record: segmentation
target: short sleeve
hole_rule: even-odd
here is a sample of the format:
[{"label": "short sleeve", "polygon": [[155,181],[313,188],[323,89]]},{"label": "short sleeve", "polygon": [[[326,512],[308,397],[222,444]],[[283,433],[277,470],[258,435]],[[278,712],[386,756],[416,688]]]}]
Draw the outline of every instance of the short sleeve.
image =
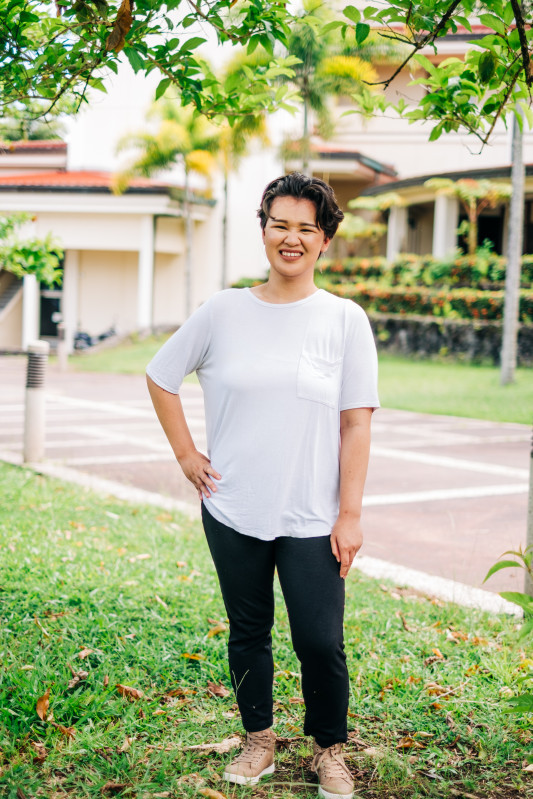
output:
[{"label": "short sleeve", "polygon": [[158,386],[171,393],[178,394],[182,383],[185,376],[200,368],[207,355],[211,339],[211,304],[209,299],[193,313],[189,318],[168,340],[161,348],[147,366],[146,373]]},{"label": "short sleeve", "polygon": [[378,373],[377,354],[373,333],[367,315],[360,306],[348,300],[349,304],[346,310],[345,327],[345,338],[340,406],[340,410],[369,407],[375,409],[380,407],[377,382]]}]

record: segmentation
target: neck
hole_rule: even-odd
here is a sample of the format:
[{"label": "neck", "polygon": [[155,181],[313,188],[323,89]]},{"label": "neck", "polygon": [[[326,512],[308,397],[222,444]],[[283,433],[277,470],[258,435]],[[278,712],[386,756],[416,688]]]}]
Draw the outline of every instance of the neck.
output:
[{"label": "neck", "polygon": [[253,289],[254,293],[261,299],[268,302],[277,303],[287,303],[296,302],[306,298],[316,292],[317,288],[312,277],[303,281],[278,280],[277,275],[273,276],[271,275],[266,283]]}]

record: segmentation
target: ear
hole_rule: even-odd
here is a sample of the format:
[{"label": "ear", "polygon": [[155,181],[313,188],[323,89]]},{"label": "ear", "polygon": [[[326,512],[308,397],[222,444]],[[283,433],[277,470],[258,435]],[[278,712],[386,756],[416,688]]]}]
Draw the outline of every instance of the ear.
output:
[{"label": "ear", "polygon": [[325,237],[324,240],[323,244],[322,244],[320,252],[322,253],[326,252],[330,244],[331,240],[330,238]]}]

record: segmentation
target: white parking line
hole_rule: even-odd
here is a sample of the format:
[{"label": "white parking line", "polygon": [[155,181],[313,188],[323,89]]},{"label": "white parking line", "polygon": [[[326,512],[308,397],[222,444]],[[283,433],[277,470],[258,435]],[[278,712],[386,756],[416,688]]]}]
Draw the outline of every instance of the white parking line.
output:
[{"label": "white parking line", "polygon": [[496,474],[504,476],[522,478],[528,479],[529,474],[528,470],[503,465],[493,464],[444,456],[391,448],[378,445],[373,445],[371,449],[371,454],[375,456],[381,456],[404,461],[415,462],[438,466],[460,470],[472,471],[489,474]]},{"label": "white parking line", "polygon": [[366,494],[363,499],[363,506],[377,506],[439,501],[453,499],[464,499],[510,495],[527,493],[529,489],[529,483],[521,484],[499,485],[472,487],[466,487],[451,489],[440,489],[425,491],[399,493],[383,495]]}]

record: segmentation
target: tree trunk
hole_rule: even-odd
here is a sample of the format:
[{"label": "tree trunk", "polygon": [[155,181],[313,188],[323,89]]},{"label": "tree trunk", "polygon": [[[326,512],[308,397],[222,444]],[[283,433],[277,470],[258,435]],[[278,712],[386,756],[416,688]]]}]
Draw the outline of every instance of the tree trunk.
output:
[{"label": "tree trunk", "polygon": [[[527,524],[527,528],[526,549],[529,548],[529,551],[533,553],[533,429],[532,432],[532,440],[530,460],[529,498]],[[533,577],[526,571],[525,575],[524,588],[525,593],[526,593],[533,597]]]},{"label": "tree trunk", "polygon": [[221,289],[224,290],[227,286],[228,264],[228,215],[229,193],[229,180],[228,171],[227,167],[224,171],[224,199],[222,227],[222,259],[221,282]]},{"label": "tree trunk", "polygon": [[519,310],[519,296],[523,231],[524,195],[525,169],[523,158],[523,135],[515,116],[513,122],[512,155],[512,193],[509,209],[509,222],[503,322],[503,336],[502,341],[500,383],[504,385],[514,382],[517,357],[517,345]]},{"label": "tree trunk", "polygon": [[185,305],[186,319],[192,314],[192,252],[193,224],[191,207],[189,189],[189,176],[188,169],[185,167],[185,236],[186,240],[185,245]]},{"label": "tree trunk", "polygon": [[302,173],[307,176],[311,176],[310,163],[310,150],[309,127],[309,105],[307,97],[304,97],[304,105],[303,109],[304,113],[304,122],[302,142]]},{"label": "tree trunk", "polygon": [[477,248],[478,234],[477,209],[477,203],[476,199],[470,199],[469,204],[469,217],[468,240],[468,251],[470,256],[475,256]]}]

